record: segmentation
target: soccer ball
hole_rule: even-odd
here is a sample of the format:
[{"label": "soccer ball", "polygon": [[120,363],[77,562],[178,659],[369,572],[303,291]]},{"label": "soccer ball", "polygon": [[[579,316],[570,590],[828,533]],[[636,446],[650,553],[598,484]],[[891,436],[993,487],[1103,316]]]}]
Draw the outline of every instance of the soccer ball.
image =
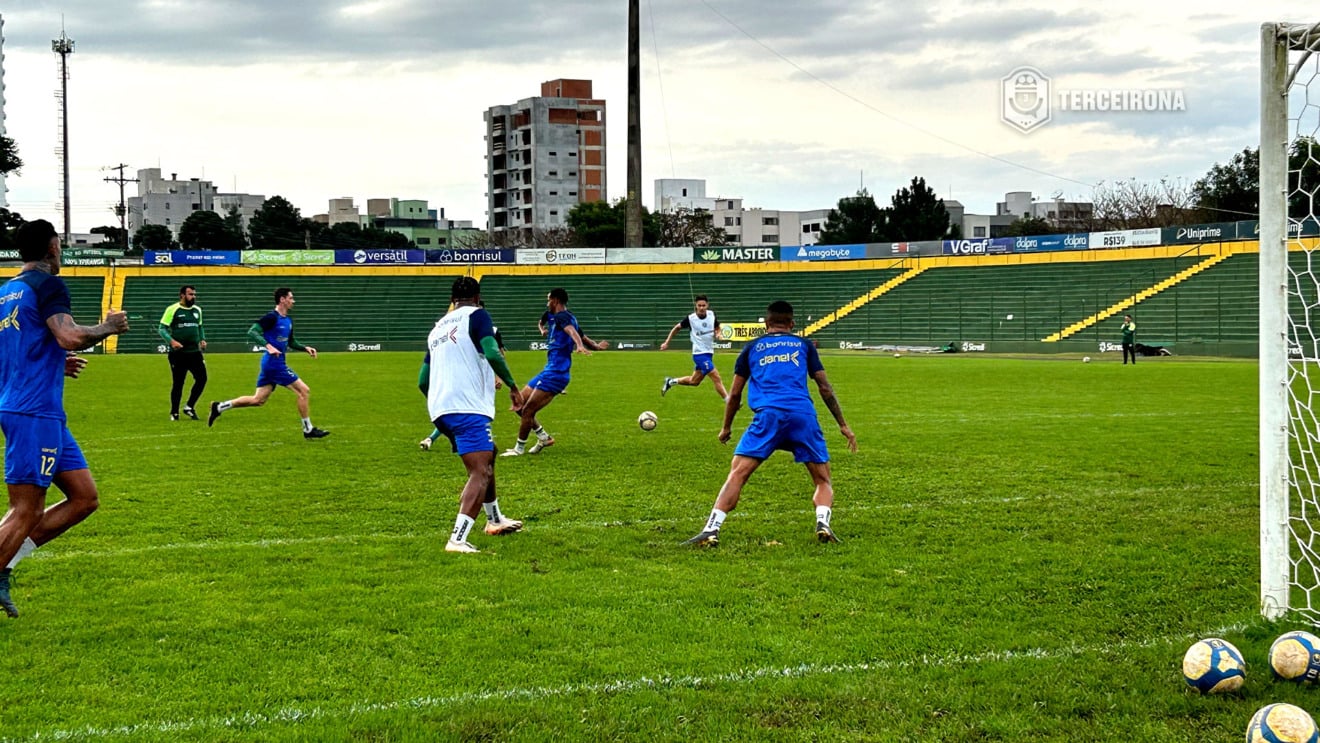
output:
[{"label": "soccer ball", "polygon": [[1215,693],[1234,692],[1240,689],[1244,681],[1246,667],[1242,655],[1235,646],[1225,640],[1217,638],[1207,638],[1192,645],[1185,654],[1182,667],[1185,681],[1194,688],[1203,693]]},{"label": "soccer ball", "polygon": [[1088,355],[1082,358],[1083,363],[1090,363],[1091,359]]},{"label": "soccer ball", "polygon": [[1310,714],[1296,706],[1284,703],[1275,703],[1261,708],[1254,714],[1247,730],[1246,743],[1317,743],[1320,739],[1320,732]]},{"label": "soccer ball", "polygon": [[1286,633],[1275,640],[1269,651],[1269,663],[1276,678],[1314,684],[1320,676],[1320,638],[1306,631],[1295,631]]},{"label": "soccer ball", "polygon": [[894,358],[900,358],[901,356],[901,354],[899,353],[895,353],[894,356]]},{"label": "soccer ball", "polygon": [[637,421],[640,428],[645,431],[650,431],[655,429],[658,423],[658,419],[655,413],[651,411],[644,411],[639,416]]}]

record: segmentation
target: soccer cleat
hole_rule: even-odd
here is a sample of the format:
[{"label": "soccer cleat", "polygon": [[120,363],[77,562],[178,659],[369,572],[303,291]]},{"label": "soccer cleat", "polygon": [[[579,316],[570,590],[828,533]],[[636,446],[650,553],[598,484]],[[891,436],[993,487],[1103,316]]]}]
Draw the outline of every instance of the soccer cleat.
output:
[{"label": "soccer cleat", "polygon": [[539,439],[527,449],[527,453],[535,455],[544,449],[554,445],[556,441],[551,437],[547,437],[546,439]]},{"label": "soccer cleat", "polygon": [[709,531],[704,531],[693,537],[683,542],[682,544],[697,547],[717,547],[719,543],[719,534],[718,530],[713,530]]},{"label": "soccer cleat", "polygon": [[675,385],[675,380],[670,377],[665,377],[663,384],[661,393],[663,397],[667,392],[670,389]]},{"label": "soccer cleat", "polygon": [[445,551],[455,553],[477,553],[480,551],[468,542],[457,542],[450,540],[446,543]]},{"label": "soccer cleat", "polygon": [[311,429],[304,432],[304,439],[317,439],[326,437],[330,435],[330,432],[314,427]]},{"label": "soccer cleat", "polygon": [[12,569],[0,570],[0,607],[9,617],[14,618],[18,617],[19,613],[17,608],[11,599],[10,592],[12,573]]},{"label": "soccer cleat", "polygon": [[511,457],[522,456],[524,452],[514,448],[505,451],[501,453],[500,457]]},{"label": "soccer cleat", "polygon": [[430,450],[432,443],[431,437],[426,437],[418,443],[420,449],[428,451]]},{"label": "soccer cleat", "polygon": [[815,531],[818,541],[822,543],[839,543],[839,540],[832,530],[831,527],[823,522],[817,522]]},{"label": "soccer cleat", "polygon": [[170,420],[173,421],[178,421],[179,417],[178,413],[171,413],[170,416]]},{"label": "soccer cleat", "polygon": [[494,536],[509,534],[517,532],[521,530],[524,522],[517,520],[505,518],[497,522],[487,522],[484,530],[486,534]]},{"label": "soccer cleat", "polygon": [[220,417],[221,413],[219,409],[219,402],[215,402],[213,401],[210,406],[210,411],[207,423],[208,427],[213,426],[214,422]]},{"label": "soccer cleat", "polygon": [[193,420],[199,420],[194,408],[191,406],[187,406],[182,409],[182,414]]}]

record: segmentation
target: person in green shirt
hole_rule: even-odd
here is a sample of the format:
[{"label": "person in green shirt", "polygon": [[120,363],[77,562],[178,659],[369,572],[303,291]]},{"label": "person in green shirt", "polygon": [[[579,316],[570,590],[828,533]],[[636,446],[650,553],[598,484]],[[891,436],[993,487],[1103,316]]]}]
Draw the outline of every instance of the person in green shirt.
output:
[{"label": "person in green shirt", "polygon": [[168,344],[168,357],[172,375],[172,386],[170,396],[170,420],[179,420],[180,404],[184,383],[189,372],[193,375],[194,382],[186,404],[182,409],[183,414],[193,420],[199,420],[194,408],[207,383],[207,372],[203,352],[206,347],[205,335],[201,308],[196,305],[196,294],[194,286],[186,285],[179,289],[179,301],[166,309],[159,323],[158,331],[163,340]]},{"label": "person in green shirt", "polygon": [[1135,347],[1135,338],[1136,324],[1134,323],[1131,315],[1124,315],[1124,322],[1121,327],[1122,335],[1122,341],[1123,363],[1127,365],[1129,356],[1131,357],[1131,362],[1135,365],[1137,358]]}]

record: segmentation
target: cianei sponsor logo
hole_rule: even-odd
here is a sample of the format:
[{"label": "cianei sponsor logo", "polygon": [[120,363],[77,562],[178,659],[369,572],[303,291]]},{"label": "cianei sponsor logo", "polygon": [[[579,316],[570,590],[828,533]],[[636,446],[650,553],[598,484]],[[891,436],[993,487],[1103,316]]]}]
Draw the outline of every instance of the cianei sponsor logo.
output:
[{"label": "cianei sponsor logo", "polygon": [[378,343],[374,344],[349,343],[348,348],[349,352],[368,351],[380,351],[382,348],[382,344]]},{"label": "cianei sponsor logo", "polygon": [[1114,352],[1122,350],[1122,345],[1118,343],[1103,341],[1098,343],[1098,352]]}]

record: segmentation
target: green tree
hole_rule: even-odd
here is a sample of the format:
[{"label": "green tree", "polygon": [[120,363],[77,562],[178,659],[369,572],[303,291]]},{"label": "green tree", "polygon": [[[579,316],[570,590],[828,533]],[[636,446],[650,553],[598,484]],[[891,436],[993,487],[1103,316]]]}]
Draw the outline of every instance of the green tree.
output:
[{"label": "green tree", "polygon": [[659,212],[654,215],[658,229],[657,245],[671,247],[695,247],[720,246],[728,244],[727,234],[722,227],[714,226],[713,215],[707,210],[693,210],[681,207],[671,212]]},{"label": "green tree", "polygon": [[169,228],[160,224],[145,224],[137,230],[133,237],[132,244],[133,248],[131,252],[139,255],[148,250],[157,251],[165,251],[174,249],[177,245]]},{"label": "green tree", "polygon": [[1259,212],[1259,148],[1245,148],[1225,164],[1216,163],[1204,176],[1193,184],[1192,195],[1197,208],[1204,213],[1203,218],[1209,221],[1228,221],[1254,218]]},{"label": "green tree", "polygon": [[[620,199],[611,204],[601,201],[576,204],[569,212],[566,219],[568,227],[572,229],[579,241],[587,247],[623,247],[626,243],[626,221],[627,199]],[[659,233],[659,228],[655,216],[643,207],[642,213],[643,223],[643,246],[656,246]]]},{"label": "green tree", "polygon": [[17,147],[13,139],[6,136],[0,136],[0,175],[17,174],[20,172],[24,164],[22,160],[19,156]]},{"label": "green tree", "polygon": [[235,236],[226,226],[223,218],[214,211],[201,210],[191,213],[179,228],[179,243],[184,249],[205,250],[240,250],[243,244],[235,240]]},{"label": "green tree", "polygon": [[223,222],[227,231],[232,235],[232,242],[236,247],[232,249],[242,250],[246,248],[248,244],[247,235],[243,225],[242,216],[237,206],[231,204],[226,214],[223,218]]},{"label": "green tree", "polygon": [[105,245],[110,246],[121,247],[127,249],[129,247],[128,242],[127,230],[116,226],[107,226],[95,227],[91,229],[91,234],[100,234],[105,235]]},{"label": "green tree", "polygon": [[1292,141],[1289,150],[1289,169],[1288,184],[1289,216],[1298,221],[1310,216],[1320,218],[1320,159],[1320,144],[1314,137],[1304,136]]},{"label": "green tree", "polygon": [[309,237],[314,229],[324,226],[303,218],[299,210],[283,197],[277,195],[269,198],[255,212],[249,223],[249,234],[251,245],[254,249],[296,249],[306,247]]},{"label": "green tree", "polygon": [[857,244],[889,241],[884,238],[887,216],[864,187],[854,196],[841,198],[836,208],[831,210],[823,227],[818,240],[818,244]]},{"label": "green tree", "polygon": [[1048,220],[1038,217],[1019,217],[1007,227],[1002,236],[1008,237],[1047,235],[1055,234],[1059,232]]},{"label": "green tree", "polygon": [[886,229],[879,233],[881,242],[935,240],[944,239],[948,233],[950,217],[942,201],[921,177],[914,177],[910,185],[899,189],[891,199],[891,205],[886,216]]}]

